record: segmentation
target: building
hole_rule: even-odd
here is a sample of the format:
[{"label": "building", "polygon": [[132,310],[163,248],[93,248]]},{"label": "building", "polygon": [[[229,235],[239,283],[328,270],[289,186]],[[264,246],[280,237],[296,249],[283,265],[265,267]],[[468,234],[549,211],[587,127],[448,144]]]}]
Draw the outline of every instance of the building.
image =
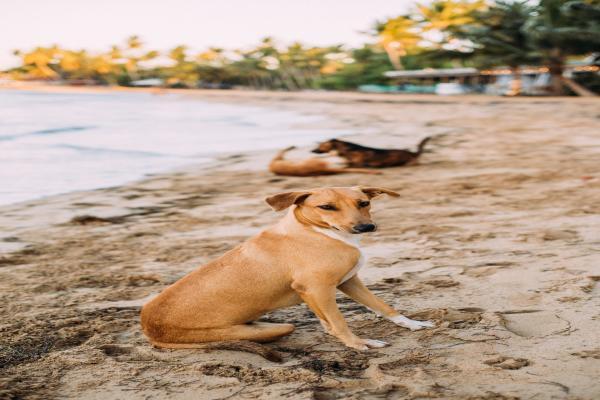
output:
[{"label": "building", "polygon": [[[461,68],[437,69],[429,68],[420,70],[388,71],[384,75],[392,80],[396,88],[395,92],[410,93],[461,94],[470,93],[479,93],[503,95],[510,94],[513,89],[515,77],[512,70],[507,67],[500,67],[491,69]],[[526,94],[537,95],[542,95],[549,93],[550,77],[548,67],[530,66],[524,66],[520,68],[521,92]],[[577,74],[593,72],[598,73],[600,67],[593,64],[592,58],[568,63],[565,69],[565,76],[574,78]]]}]

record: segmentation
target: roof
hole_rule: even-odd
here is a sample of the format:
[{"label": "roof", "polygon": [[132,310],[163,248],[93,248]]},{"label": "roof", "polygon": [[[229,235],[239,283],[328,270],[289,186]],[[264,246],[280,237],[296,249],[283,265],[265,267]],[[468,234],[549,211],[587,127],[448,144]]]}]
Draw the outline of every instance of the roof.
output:
[{"label": "roof", "polygon": [[422,78],[448,77],[463,76],[475,76],[479,75],[479,71],[475,68],[454,68],[438,69],[429,68],[425,69],[417,70],[395,71],[389,71],[384,73],[385,77],[396,78],[411,78],[409,77]]},{"label": "roof", "polygon": [[145,79],[133,81],[131,82],[131,86],[160,86],[164,84],[164,82],[162,79],[154,78],[148,78],[150,79]]}]

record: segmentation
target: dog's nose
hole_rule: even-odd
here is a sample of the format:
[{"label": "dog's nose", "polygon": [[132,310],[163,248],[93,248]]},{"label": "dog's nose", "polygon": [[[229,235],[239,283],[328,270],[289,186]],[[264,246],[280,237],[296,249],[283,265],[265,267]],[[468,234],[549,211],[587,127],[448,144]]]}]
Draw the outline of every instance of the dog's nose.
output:
[{"label": "dog's nose", "polygon": [[368,223],[370,224],[359,224],[353,227],[353,229],[354,231],[359,233],[372,232],[376,230],[376,225],[372,224]]}]

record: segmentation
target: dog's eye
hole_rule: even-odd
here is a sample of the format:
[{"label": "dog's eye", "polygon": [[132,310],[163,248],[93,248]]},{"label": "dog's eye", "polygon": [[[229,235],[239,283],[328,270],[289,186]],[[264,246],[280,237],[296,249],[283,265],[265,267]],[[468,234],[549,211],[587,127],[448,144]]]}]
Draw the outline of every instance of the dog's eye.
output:
[{"label": "dog's eye", "polygon": [[362,208],[366,207],[370,205],[370,202],[368,201],[359,201],[358,203],[358,207],[361,208]]},{"label": "dog's eye", "polygon": [[336,210],[336,207],[332,205],[328,204],[324,204],[326,205],[320,205],[316,207],[323,209],[324,210],[326,210],[332,211]]}]

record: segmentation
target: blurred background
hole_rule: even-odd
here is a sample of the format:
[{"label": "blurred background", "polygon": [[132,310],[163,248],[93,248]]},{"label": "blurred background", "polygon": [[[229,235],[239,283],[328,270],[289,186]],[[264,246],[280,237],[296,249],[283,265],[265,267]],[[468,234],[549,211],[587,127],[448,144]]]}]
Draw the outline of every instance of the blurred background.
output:
[{"label": "blurred background", "polygon": [[600,91],[598,56],[600,49],[600,2],[596,0],[499,1],[485,0],[408,1],[327,1],[283,2],[271,0],[250,3],[238,0],[217,2],[161,1],[105,1],[91,6],[85,1],[57,0],[50,2],[4,2],[0,30],[4,39],[0,45],[1,80],[40,81],[77,85],[151,86],[175,88],[246,88],[272,90],[356,90],[382,92],[453,94],[480,93],[507,95],[592,95]]},{"label": "blurred background", "polygon": [[[233,0],[217,2],[109,0],[94,4],[72,0],[3,2],[0,20],[0,88],[22,90],[0,90],[0,151],[4,168],[0,172],[0,203],[9,203],[57,193],[115,185],[194,162],[210,161],[215,154],[244,151],[273,150],[292,145],[303,146],[337,135],[329,129],[304,129],[320,119],[289,111],[172,100],[180,93],[198,93],[208,89],[247,91],[353,91],[394,94],[538,96],[554,95],[595,96],[600,90],[600,0],[554,0],[522,1],[462,0],[408,1],[371,0],[282,2],[275,0],[252,2]],[[388,145],[409,147],[420,138],[407,134]]]}]

